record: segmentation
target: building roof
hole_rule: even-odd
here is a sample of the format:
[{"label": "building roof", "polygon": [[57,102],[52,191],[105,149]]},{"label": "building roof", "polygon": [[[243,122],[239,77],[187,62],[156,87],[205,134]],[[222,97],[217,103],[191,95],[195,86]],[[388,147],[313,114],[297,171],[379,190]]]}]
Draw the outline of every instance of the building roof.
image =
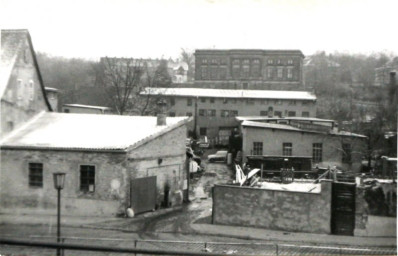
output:
[{"label": "building roof", "polygon": [[316,96],[310,92],[302,91],[292,91],[270,90],[239,90],[217,89],[193,88],[151,88],[147,87],[141,94],[146,95],[159,95],[170,96],[193,97],[201,97],[224,98],[240,98],[263,99],[281,99],[304,100],[309,100],[316,101]]},{"label": "building roof", "polygon": [[[267,123],[251,121],[244,121],[240,124],[244,127],[251,127],[269,129],[275,129],[293,131],[300,132],[315,133],[319,133],[323,134],[326,132],[318,131],[311,131],[294,127],[286,124],[281,124]],[[328,134],[340,136],[356,137],[361,138],[367,138],[366,136],[345,131],[338,131],[331,129],[330,129],[328,133]]]},{"label": "building roof", "polygon": [[29,32],[25,29],[19,29],[15,30],[1,30],[1,46],[0,69],[0,98],[2,98],[5,90],[7,86],[13,69],[17,60],[19,54],[25,45],[26,40],[27,41],[33,58],[33,64],[35,67],[40,84],[41,89],[45,102],[47,106],[48,110],[52,111],[51,106],[46,96],[43,80],[41,75],[33,46]]},{"label": "building roof", "polygon": [[156,126],[157,118],[152,116],[132,116],[79,114],[63,113],[41,112],[20,128],[12,132],[0,141],[0,148],[5,149],[9,148],[53,150],[80,151],[119,152],[126,152],[139,146],[188,122],[190,119],[186,117],[167,117],[167,126]]},{"label": "building roof", "polygon": [[64,104],[63,107],[73,107],[80,108],[91,109],[106,110],[110,110],[110,108],[109,107],[97,106],[90,105],[74,104]]},{"label": "building roof", "polygon": [[304,121],[321,122],[332,123],[336,122],[333,120],[316,118],[312,117],[278,117],[254,116],[236,116],[238,117],[234,117],[239,121],[261,121],[280,120],[287,120]]},{"label": "building roof", "polygon": [[260,49],[198,49],[195,51],[195,55],[198,54],[253,54],[274,55],[300,55],[301,57],[305,57],[304,56],[301,50],[293,49],[285,49],[287,50],[279,49],[274,50]]},{"label": "building roof", "polygon": [[48,92],[53,92],[58,93],[59,91],[60,90],[55,88],[49,87],[45,87],[45,91]]}]

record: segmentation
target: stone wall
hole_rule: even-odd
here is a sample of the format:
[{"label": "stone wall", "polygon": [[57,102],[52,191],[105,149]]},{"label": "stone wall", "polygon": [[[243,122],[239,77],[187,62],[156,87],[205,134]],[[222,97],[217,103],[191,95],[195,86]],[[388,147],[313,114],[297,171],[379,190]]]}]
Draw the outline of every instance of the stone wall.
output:
[{"label": "stone wall", "polygon": [[214,187],[213,196],[213,224],[235,225],[240,226],[247,226],[289,231],[319,233],[329,234],[331,232],[330,228],[331,214],[331,183],[327,181],[321,183],[321,193],[309,193],[269,190],[256,188],[219,185]]},{"label": "stone wall", "polygon": [[[52,214],[56,213],[57,194],[54,188],[53,177],[52,173],[57,172],[66,172],[65,186],[61,193],[62,197],[62,211],[64,215],[87,216],[113,216],[124,212],[126,203],[126,190],[128,191],[129,185],[128,174],[126,170],[126,153],[105,153],[83,152],[24,150],[15,150],[1,149],[1,156],[0,187],[0,199],[1,211],[10,211],[14,213]],[[84,192],[80,190],[80,165],[95,165],[95,190],[91,193]],[[43,187],[29,187],[29,163],[43,163]]]},{"label": "stone wall", "polygon": [[396,210],[397,196],[396,198],[397,187],[396,183],[384,183],[374,182],[373,184],[357,186],[356,193],[356,203],[355,226],[355,230],[354,232],[355,236],[396,236]]}]

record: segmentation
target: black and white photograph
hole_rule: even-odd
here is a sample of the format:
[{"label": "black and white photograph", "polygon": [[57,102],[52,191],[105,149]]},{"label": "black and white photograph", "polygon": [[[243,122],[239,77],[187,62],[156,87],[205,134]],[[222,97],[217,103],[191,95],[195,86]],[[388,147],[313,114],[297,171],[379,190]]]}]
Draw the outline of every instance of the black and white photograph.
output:
[{"label": "black and white photograph", "polygon": [[398,1],[391,0],[0,0],[0,114],[0,256],[161,255],[175,256],[270,255],[397,255],[397,221]]}]

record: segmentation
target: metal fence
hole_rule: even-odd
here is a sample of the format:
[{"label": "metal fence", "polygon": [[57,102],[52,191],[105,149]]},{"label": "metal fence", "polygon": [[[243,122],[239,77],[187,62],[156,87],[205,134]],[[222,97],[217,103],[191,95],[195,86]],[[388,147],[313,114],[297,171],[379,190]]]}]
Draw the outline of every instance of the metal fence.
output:
[{"label": "metal fence", "polygon": [[[342,246],[321,246],[279,243],[249,243],[211,242],[187,241],[149,240],[136,240],[124,239],[102,238],[62,237],[64,248],[64,255],[76,255],[76,251],[90,251],[120,253],[134,253],[137,255],[225,255],[321,255],[397,255],[397,249],[389,247],[364,247]],[[24,244],[20,244],[20,246],[39,246],[31,243],[43,243],[49,245],[40,247],[56,248],[57,244],[53,242],[55,237],[41,236],[31,236],[29,241]],[[0,245],[19,245],[17,244],[7,243],[7,239],[0,239]],[[0,254],[2,253],[0,246]]]}]

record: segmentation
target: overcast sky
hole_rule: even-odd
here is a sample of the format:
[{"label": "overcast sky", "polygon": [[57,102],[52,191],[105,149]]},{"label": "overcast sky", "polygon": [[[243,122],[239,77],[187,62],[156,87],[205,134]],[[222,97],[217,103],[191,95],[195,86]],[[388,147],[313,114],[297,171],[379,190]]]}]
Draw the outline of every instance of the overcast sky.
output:
[{"label": "overcast sky", "polygon": [[35,50],[58,56],[87,58],[94,59],[104,56],[132,57],[143,58],[178,57],[181,48],[193,49],[206,48],[224,49],[229,48],[282,49],[301,49],[306,56],[322,49],[331,54],[335,51],[344,51],[352,53],[367,53],[383,51],[398,53],[398,0],[392,0],[235,0],[143,0],[1,0],[0,26],[7,29],[18,28],[28,28],[32,37]]}]

